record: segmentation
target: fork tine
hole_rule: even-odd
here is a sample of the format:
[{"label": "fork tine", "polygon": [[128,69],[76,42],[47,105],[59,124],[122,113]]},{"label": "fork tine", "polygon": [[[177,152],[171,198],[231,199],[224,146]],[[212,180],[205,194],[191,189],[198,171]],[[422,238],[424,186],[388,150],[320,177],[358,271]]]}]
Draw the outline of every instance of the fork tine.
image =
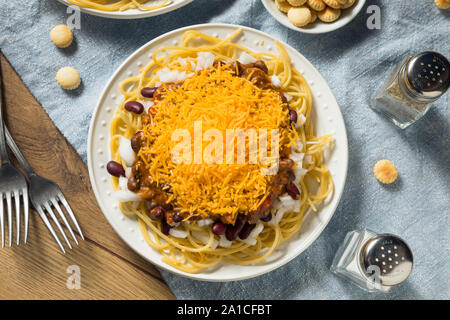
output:
[{"label": "fork tine", "polygon": [[19,191],[15,191],[14,194],[15,207],[16,217],[16,239],[16,244],[19,245],[20,243],[20,198]]},{"label": "fork tine", "polygon": [[24,242],[26,245],[27,241],[28,230],[29,212],[29,206],[28,189],[26,188],[25,187],[22,191],[22,197],[24,205]]},{"label": "fork tine", "polygon": [[0,219],[1,237],[1,245],[3,249],[4,247],[4,242],[5,238],[4,233],[4,207],[3,194],[0,194]]},{"label": "fork tine", "polygon": [[72,249],[72,247],[65,233],[55,215],[53,211],[48,203],[45,203],[44,205],[46,209],[46,210],[50,216],[60,232],[63,236],[63,237],[67,244],[70,249]]},{"label": "fork tine", "polygon": [[58,197],[61,202],[67,211],[73,223],[77,229],[78,232],[81,238],[84,240],[84,237],[82,232],[80,228],[73,212],[67,201],[62,193],[63,192],[59,192]]},{"label": "fork tine", "polygon": [[53,206],[55,207],[59,215],[63,221],[65,225],[69,231],[76,244],[78,245],[78,242],[73,232],[71,227],[68,222],[57,201],[54,199],[51,200]]},{"label": "fork tine", "polygon": [[65,255],[65,250],[55,232],[49,221],[42,208],[41,207],[37,207],[36,209],[38,212],[45,225],[46,225],[48,229],[58,244],[60,248],[63,252]]},{"label": "fork tine", "polygon": [[12,245],[12,206],[11,197],[11,193],[6,193],[7,210],[8,218],[8,237],[9,237],[8,241],[9,243],[9,247],[13,246]]}]

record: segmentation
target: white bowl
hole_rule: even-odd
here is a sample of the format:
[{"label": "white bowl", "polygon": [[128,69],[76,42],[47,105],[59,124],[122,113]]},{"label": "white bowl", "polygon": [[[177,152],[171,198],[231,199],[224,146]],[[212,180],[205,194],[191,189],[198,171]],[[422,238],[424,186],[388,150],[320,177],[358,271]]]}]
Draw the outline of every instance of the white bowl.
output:
[{"label": "white bowl", "polygon": [[271,255],[266,262],[255,265],[241,266],[229,264],[221,264],[213,270],[191,274],[180,271],[162,262],[160,253],[149,246],[141,236],[136,219],[126,216],[120,211],[117,200],[112,195],[113,190],[110,176],[105,167],[110,158],[109,139],[109,127],[114,115],[114,111],[122,102],[119,84],[125,79],[139,74],[139,70],[150,60],[155,49],[164,46],[169,46],[179,44],[182,34],[190,28],[224,39],[238,28],[243,28],[243,33],[237,42],[255,51],[263,51],[276,53],[276,39],[266,33],[246,27],[223,24],[204,24],[181,28],[165,34],[149,42],[137,50],[129,57],[124,62],[111,77],[101,94],[90,124],[88,139],[88,166],[92,187],[100,207],[112,227],[127,244],[140,255],[157,266],[179,275],[194,279],[210,281],[232,281],[254,277],[268,272],[285,264],[303,252],[321,233],[333,215],[343,192],[347,173],[348,159],[348,149],[345,125],[338,105],[333,94],[324,79],[306,58],[289,45],[283,43],[295,67],[302,73],[310,85],[313,96],[313,105],[312,118],[318,135],[330,133],[334,134],[335,142],[333,150],[326,159],[336,188],[332,196],[316,213],[309,212],[304,218],[304,222],[299,232]]},{"label": "white bowl", "polygon": [[[149,11],[145,11],[137,9],[131,9],[124,11],[111,11],[113,12],[104,11],[88,8],[80,7],[81,11],[92,15],[109,18],[118,19],[138,19],[143,18],[160,15],[172,11],[181,7],[193,1],[194,0],[171,0],[171,3],[164,7],[157,9]],[[57,0],[60,2],[68,6],[74,5],[66,0]]]},{"label": "white bowl", "polygon": [[263,4],[267,10],[275,19],[286,27],[296,31],[304,33],[317,34],[330,32],[338,29],[346,25],[356,17],[363,7],[366,1],[367,0],[357,0],[357,3],[350,8],[342,10],[340,18],[336,21],[332,23],[325,23],[320,21],[319,19],[314,23],[301,28],[294,26],[289,20],[286,14],[278,10],[274,0],[261,0]]}]

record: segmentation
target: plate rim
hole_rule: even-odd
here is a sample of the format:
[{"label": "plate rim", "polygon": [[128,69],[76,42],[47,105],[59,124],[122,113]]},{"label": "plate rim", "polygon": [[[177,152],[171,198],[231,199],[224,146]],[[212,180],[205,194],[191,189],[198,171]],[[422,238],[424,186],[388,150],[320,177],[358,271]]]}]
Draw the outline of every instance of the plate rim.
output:
[{"label": "plate rim", "polygon": [[[125,20],[141,19],[160,15],[171,12],[184,6],[190,3],[195,0],[181,0],[181,2],[163,7],[161,8],[149,11],[142,11],[138,13],[127,14],[125,10],[123,13],[114,13],[106,11],[103,11],[95,9],[87,8],[79,6],[81,12],[91,15],[99,17],[108,18],[114,19]],[[67,6],[75,5],[65,0],[56,0],[59,2]]]},{"label": "plate rim", "polygon": [[284,19],[280,19],[274,14],[272,9],[269,6],[269,2],[273,2],[275,0],[260,0],[268,13],[276,20],[281,24],[286,27],[292,30],[303,33],[310,34],[323,34],[335,31],[343,27],[355,19],[356,16],[360,13],[366,2],[366,0],[359,0],[358,4],[352,9],[352,14],[350,18],[344,21],[340,19],[332,23],[326,24],[329,28],[323,31],[319,31],[314,28],[308,29],[297,27],[288,21],[284,21]]},{"label": "plate rim", "polygon": [[[149,41],[137,49],[125,59],[109,78],[98,99],[89,124],[87,147],[87,163],[90,181],[97,202],[103,214],[110,225],[116,233],[131,249],[150,263],[171,273],[176,275],[195,280],[211,282],[225,282],[243,280],[257,277],[266,274],[287,264],[302,253],[314,243],[331,220],[338,206],[343,195],[347,179],[349,155],[348,142],[348,137],[344,119],[338,103],[326,80],[307,58],[303,56],[300,52],[288,44],[262,31],[245,26],[222,23],[203,23],[182,27],[163,34]],[[333,196],[337,198],[335,204],[331,208],[331,213],[326,222],[321,224],[320,228],[316,228],[309,237],[305,247],[287,259],[282,259],[270,265],[267,269],[248,275],[241,276],[237,275],[225,278],[215,279],[199,277],[197,273],[188,273],[172,268],[161,261],[154,261],[139,252],[121,234],[114,226],[109,216],[104,212],[107,212],[102,203],[96,186],[97,185],[93,171],[92,157],[93,131],[96,119],[100,110],[100,106],[105,98],[113,80],[132,59],[148,46],[158,41],[175,33],[197,28],[208,28],[206,27],[233,28],[240,28],[247,31],[263,35],[281,43],[287,48],[294,51],[301,56],[304,60],[316,73],[319,78],[324,81],[331,93],[333,100],[337,107],[337,112],[343,124],[343,131],[345,155],[342,190]]]}]

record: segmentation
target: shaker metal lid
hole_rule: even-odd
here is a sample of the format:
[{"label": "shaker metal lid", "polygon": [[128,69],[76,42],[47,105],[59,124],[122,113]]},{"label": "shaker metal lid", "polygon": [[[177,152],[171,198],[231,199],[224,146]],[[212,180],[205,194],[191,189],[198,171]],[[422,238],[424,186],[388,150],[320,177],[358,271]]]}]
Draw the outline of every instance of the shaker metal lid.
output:
[{"label": "shaker metal lid", "polygon": [[445,93],[450,84],[450,63],[444,56],[436,52],[426,51],[415,56],[407,63],[405,73],[406,73],[405,78],[407,85],[407,89],[413,93],[427,99],[435,100]]},{"label": "shaker metal lid", "polygon": [[361,254],[361,263],[365,270],[373,270],[374,266],[379,267],[379,272],[378,276],[381,284],[387,286],[393,286],[398,284],[407,279],[411,272],[413,267],[413,256],[411,251],[407,244],[400,238],[391,234],[381,234],[369,239],[362,249]]}]

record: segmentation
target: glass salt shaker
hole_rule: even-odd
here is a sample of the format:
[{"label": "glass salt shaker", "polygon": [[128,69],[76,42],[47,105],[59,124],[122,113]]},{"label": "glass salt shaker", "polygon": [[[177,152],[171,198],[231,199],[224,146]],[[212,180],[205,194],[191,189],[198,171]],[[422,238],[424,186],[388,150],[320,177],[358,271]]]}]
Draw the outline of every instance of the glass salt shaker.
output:
[{"label": "glass salt shaker", "polygon": [[365,229],[349,232],[346,236],[336,254],[330,269],[334,273],[352,281],[361,288],[369,292],[387,292],[394,286],[399,284],[407,279],[411,272],[413,267],[413,258],[411,250],[405,242],[397,236],[390,234],[376,234],[375,232]]},{"label": "glass salt shaker", "polygon": [[398,65],[394,69],[377,92],[375,97],[371,102],[371,107],[376,111],[382,114],[398,126],[403,129],[412,124],[426,114],[430,107],[431,103],[435,101],[446,92],[450,84],[450,63],[444,56],[436,52],[427,51],[414,56],[410,56],[405,59]]}]

